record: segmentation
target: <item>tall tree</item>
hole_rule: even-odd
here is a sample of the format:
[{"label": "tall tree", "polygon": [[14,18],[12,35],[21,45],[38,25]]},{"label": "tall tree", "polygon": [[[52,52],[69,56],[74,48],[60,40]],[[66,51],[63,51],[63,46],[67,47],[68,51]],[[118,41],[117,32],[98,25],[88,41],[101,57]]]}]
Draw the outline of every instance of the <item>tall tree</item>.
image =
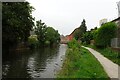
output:
[{"label": "tall tree", "polygon": [[80,26],[80,36],[82,37],[85,32],[86,32],[87,28],[85,19],[84,18]]},{"label": "tall tree", "polygon": [[17,43],[19,42],[17,41],[25,41],[23,42],[27,41],[28,36],[29,38],[30,32],[30,31],[34,25],[33,19],[34,21],[34,19],[31,14],[34,9],[32,6],[30,6],[28,2],[4,2],[2,5],[3,10],[2,11],[2,39],[4,47],[5,45],[7,46],[11,46]]},{"label": "tall tree", "polygon": [[47,27],[45,23],[44,23],[40,20],[41,21],[36,21],[35,34],[36,32],[37,38],[40,44],[44,44],[45,40],[46,31]]},{"label": "tall tree", "polygon": [[51,45],[54,43],[56,43],[60,41],[60,34],[58,33],[59,32],[54,29],[55,28],[49,27],[47,27],[46,36],[46,41],[49,41]]}]

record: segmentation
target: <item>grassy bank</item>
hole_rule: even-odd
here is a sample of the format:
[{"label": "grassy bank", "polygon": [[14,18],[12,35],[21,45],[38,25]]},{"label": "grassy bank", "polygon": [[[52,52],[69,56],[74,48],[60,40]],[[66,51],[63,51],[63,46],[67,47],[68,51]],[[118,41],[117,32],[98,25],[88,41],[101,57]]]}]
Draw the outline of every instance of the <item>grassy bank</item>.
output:
[{"label": "grassy bank", "polygon": [[63,64],[63,66],[61,70],[59,72],[57,76],[59,78],[57,79],[62,78],[108,78],[107,74],[106,73],[103,69],[103,68],[94,56],[87,50],[81,47],[77,47],[79,46],[78,43],[73,42],[75,43],[71,45],[68,45],[69,48],[67,49],[66,54],[66,58]]},{"label": "grassy bank", "polygon": [[109,59],[113,62],[119,65],[120,65],[120,52],[115,51],[110,48],[105,48],[101,49],[91,45],[87,46],[90,47],[101,53],[101,54]]}]

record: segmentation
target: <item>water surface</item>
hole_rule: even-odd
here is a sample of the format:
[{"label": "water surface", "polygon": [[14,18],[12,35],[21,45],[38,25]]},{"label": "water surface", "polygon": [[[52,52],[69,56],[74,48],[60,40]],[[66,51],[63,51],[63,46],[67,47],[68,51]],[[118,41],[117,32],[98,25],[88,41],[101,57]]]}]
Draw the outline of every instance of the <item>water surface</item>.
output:
[{"label": "water surface", "polygon": [[65,52],[67,47],[65,44],[61,44],[60,46],[54,48],[52,47],[53,48],[47,47],[49,48],[43,48],[34,50],[20,51],[16,53],[10,53],[10,55],[3,58],[2,71],[3,69],[2,73],[3,72],[2,74],[3,78],[54,78],[56,77],[56,73],[61,69],[62,63],[65,56]]}]

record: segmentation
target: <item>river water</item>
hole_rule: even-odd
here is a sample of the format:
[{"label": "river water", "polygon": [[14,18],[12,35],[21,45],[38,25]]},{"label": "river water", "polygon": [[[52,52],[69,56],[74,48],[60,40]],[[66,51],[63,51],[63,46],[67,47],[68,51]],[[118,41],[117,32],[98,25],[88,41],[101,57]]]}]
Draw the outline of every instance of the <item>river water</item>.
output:
[{"label": "river water", "polygon": [[14,54],[15,53],[11,53],[10,56],[7,56],[6,59],[3,60],[2,69],[2,77],[5,78],[54,78],[56,77],[56,73],[60,70],[65,56],[65,54],[67,47],[65,44],[60,44],[60,46],[53,48],[46,48],[33,50],[21,51],[18,52]]}]

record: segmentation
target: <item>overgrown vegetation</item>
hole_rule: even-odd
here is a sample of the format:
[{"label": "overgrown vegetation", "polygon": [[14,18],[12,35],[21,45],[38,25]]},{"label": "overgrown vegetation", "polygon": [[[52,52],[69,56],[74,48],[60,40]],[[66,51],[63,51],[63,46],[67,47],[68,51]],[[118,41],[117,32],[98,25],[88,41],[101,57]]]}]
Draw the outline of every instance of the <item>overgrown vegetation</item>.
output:
[{"label": "overgrown vegetation", "polygon": [[83,44],[90,44],[90,41],[93,40],[93,33],[92,35],[91,31],[86,31],[88,32],[84,33],[82,39],[81,37],[82,43]]},{"label": "overgrown vegetation", "polygon": [[95,27],[95,28],[85,32],[82,36],[81,39],[81,44],[86,45],[91,44],[91,42],[92,40],[94,45],[94,40],[96,36],[97,32],[97,27]]},{"label": "overgrown vegetation", "polygon": [[77,42],[75,38],[73,40],[68,43],[68,47],[73,49],[80,48],[80,44]]},{"label": "overgrown vegetation", "polygon": [[66,52],[66,56],[65,60],[63,64],[63,66],[59,73],[58,74],[58,79],[61,78],[59,79],[63,78],[61,79],[70,78],[103,78],[108,79],[108,77],[104,70],[103,71],[103,67],[101,65],[93,55],[87,50],[81,47],[79,47],[81,46],[77,44],[79,44],[74,38],[74,40],[68,43],[68,47],[69,47]]}]

